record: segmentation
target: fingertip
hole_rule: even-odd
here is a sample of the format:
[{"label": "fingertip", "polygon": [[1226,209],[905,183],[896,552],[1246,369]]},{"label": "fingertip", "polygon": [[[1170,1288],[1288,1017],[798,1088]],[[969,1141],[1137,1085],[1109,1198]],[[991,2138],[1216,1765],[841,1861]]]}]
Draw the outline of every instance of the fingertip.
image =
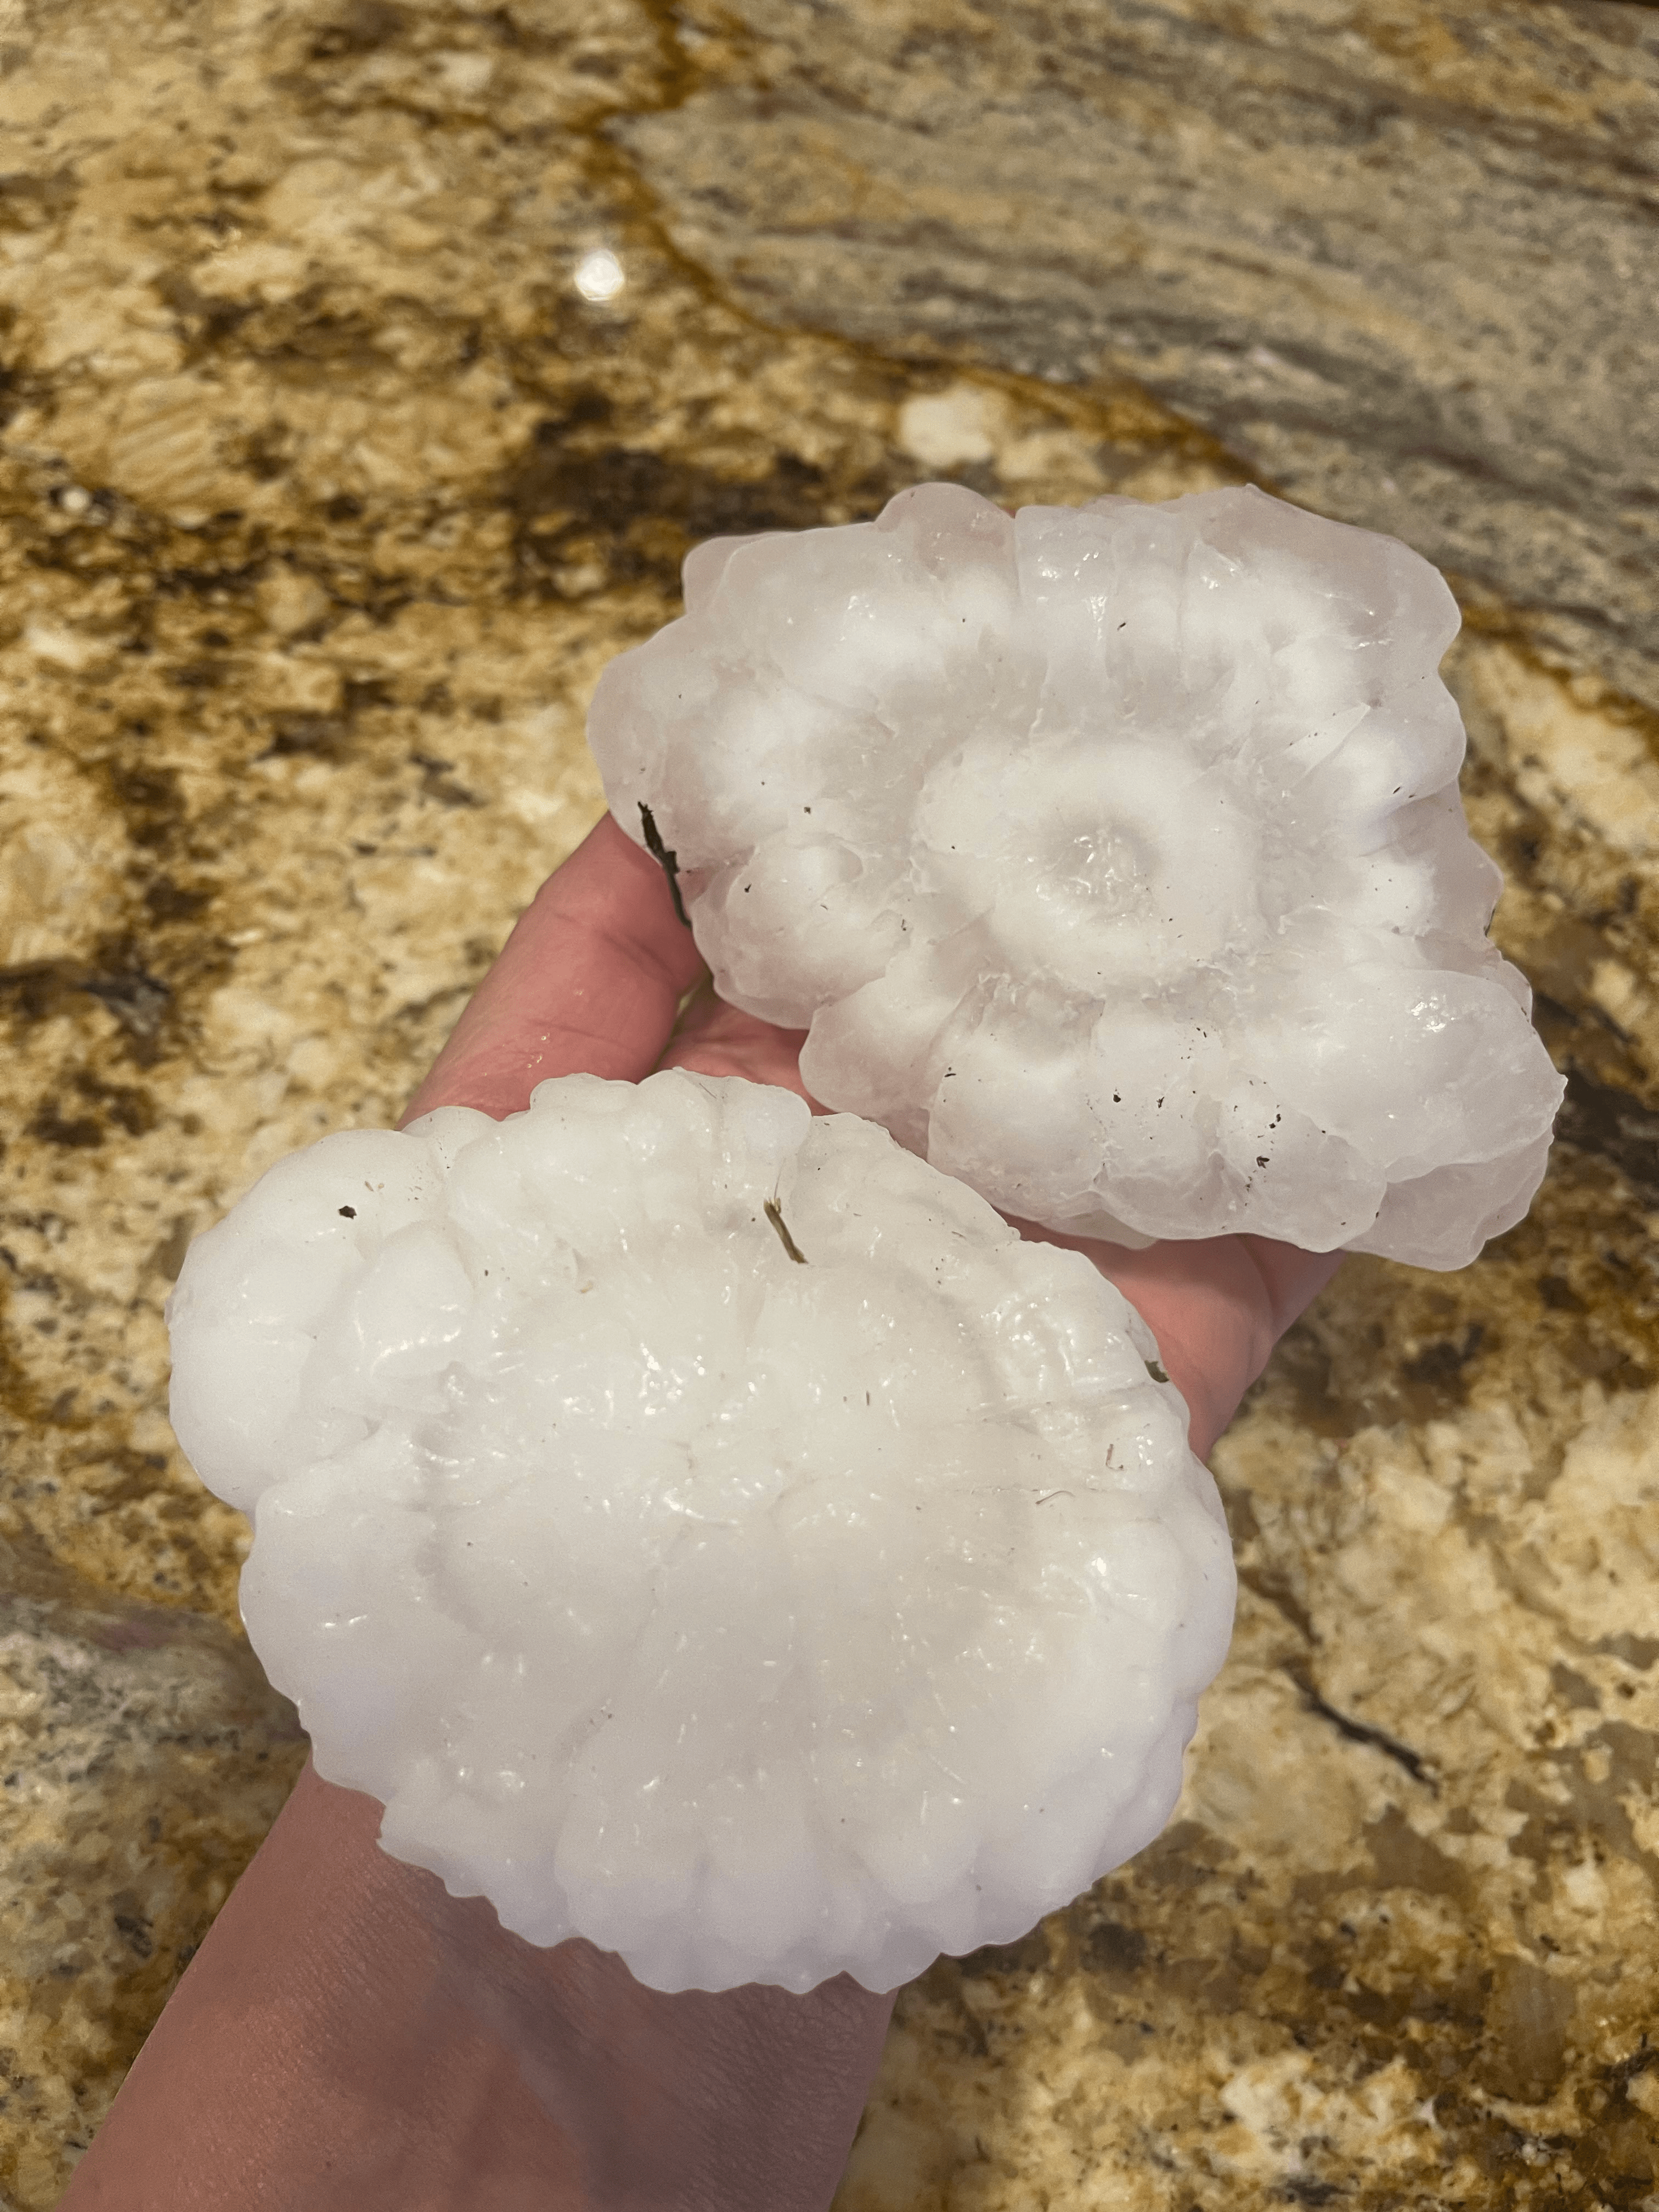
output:
[{"label": "fingertip", "polygon": [[1347,1254],[1341,1249],[1319,1253],[1254,1233],[1245,1233],[1238,1240],[1249,1251],[1267,1293],[1275,1340],[1285,1333],[1334,1277]]},{"label": "fingertip", "polygon": [[410,1104],[405,1121],[444,1104],[465,1103],[499,1116],[526,1108],[537,1082],[576,1072],[637,1082],[653,1067],[670,1036],[680,999],[704,970],[690,931],[678,918],[663,869],[607,813],[539,887]]}]

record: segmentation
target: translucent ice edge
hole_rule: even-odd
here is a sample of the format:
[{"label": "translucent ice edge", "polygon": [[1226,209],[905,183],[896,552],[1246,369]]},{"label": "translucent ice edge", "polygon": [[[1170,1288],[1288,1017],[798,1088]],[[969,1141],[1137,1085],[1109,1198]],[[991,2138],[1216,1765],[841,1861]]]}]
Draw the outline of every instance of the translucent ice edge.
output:
[{"label": "translucent ice edge", "polygon": [[241,1596],[248,1631],[273,1682],[297,1700],[319,1773],[381,1800],[386,1849],[494,1903],[504,1923],[539,1945],[583,1934],[661,1990],[768,1981],[802,1990],[843,1970],[876,1990],[911,1978],[938,1954],[1013,1938],[1152,1838],[1172,1809],[1197,1698],[1226,1650],[1235,1583],[1221,1509],[1145,1323],[1085,1257],[1018,1238],[983,1201],[851,1116],[815,1121],[793,1093],[672,1071],[634,1086],[578,1076],[540,1086],[529,1111],[501,1121],[447,1108],[398,1133],[344,1132],[284,1160],[190,1251],[172,1302],[173,1425],[202,1479],[256,1522]]},{"label": "translucent ice edge", "polygon": [[880,1121],[909,1147],[1020,1218],[1131,1243],[1242,1231],[1454,1268],[1523,1214],[1541,1177],[1562,1085],[1529,1022],[1529,988],[1485,938],[1501,878],[1468,835],[1455,787],[1465,733],[1437,669],[1459,617],[1439,574],[1399,541],[1316,518],[1251,489],[1006,514],[959,486],[928,485],[898,495],[873,523],[710,543],[686,562],[686,616],[606,668],[588,732],[617,822],[643,842],[642,806],[677,859],[692,927],[722,996],[763,1018],[810,1030],[801,1073],[818,1099]]}]

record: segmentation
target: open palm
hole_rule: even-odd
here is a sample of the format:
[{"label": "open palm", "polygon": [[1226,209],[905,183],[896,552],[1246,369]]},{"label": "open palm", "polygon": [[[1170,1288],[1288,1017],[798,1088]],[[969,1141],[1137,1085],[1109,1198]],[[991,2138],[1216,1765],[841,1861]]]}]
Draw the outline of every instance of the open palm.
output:
[{"label": "open palm", "polygon": [[[378,1850],[379,1805],[319,1780],[310,1767],[179,1985],[64,2202],[76,2212],[825,2212],[875,2071],[893,2000],[840,1977],[801,1996],[763,1985],[667,1996],[641,1986],[619,1960],[579,1939],[543,1951],[506,1932],[483,1899],[454,1899],[434,1876]],[[538,1081],[580,1071],[634,1082],[666,1065],[796,1089],[803,1034],[758,1021],[717,999],[659,869],[607,817],[541,890],[413,1101],[409,1115],[459,1103],[500,1115],[523,1109]],[[1154,1245],[1144,1253],[1069,1237],[1139,1307],[1190,1411],[1193,1447],[1206,1454],[1281,1333],[1334,1271],[1336,1258],[1245,1236]]]}]

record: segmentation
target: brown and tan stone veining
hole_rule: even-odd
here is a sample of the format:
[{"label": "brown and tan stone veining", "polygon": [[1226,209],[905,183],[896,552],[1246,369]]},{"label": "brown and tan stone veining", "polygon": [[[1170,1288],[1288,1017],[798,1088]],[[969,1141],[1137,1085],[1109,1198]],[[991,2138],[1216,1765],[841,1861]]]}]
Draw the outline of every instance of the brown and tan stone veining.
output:
[{"label": "brown and tan stone veining", "polygon": [[[48,2207],[208,1917],[277,1806],[301,1749],[234,1630],[243,1524],[197,1486],[167,1430],[162,1303],[186,1241],[275,1156],[328,1127],[393,1115],[525,897],[599,807],[580,718],[604,659],[675,612],[678,560],[699,536],[865,515],[905,482],[949,474],[1009,502],[1123,489],[1157,498],[1250,472],[1222,409],[1190,421],[1094,361],[1077,386],[939,359],[903,276],[868,285],[854,336],[817,336],[841,248],[887,252],[892,208],[863,137],[899,22],[920,134],[944,71],[1071,54],[1084,17],[875,11],[855,70],[837,15],[807,55],[787,13],[313,0],[259,17],[219,0],[9,0],[0,10],[0,343],[9,416],[0,465],[0,995],[8,1035],[1,1167],[0,1856],[11,1917],[0,1957],[0,2203]],[[1448,667],[1471,728],[1470,817],[1510,878],[1496,933],[1539,984],[1542,1028],[1571,1077],[1564,1147],[1534,1218],[1455,1279],[1356,1261],[1290,1342],[1218,1459],[1247,1582],[1237,1650],[1207,1710],[1179,1824],[1157,1848],[1012,1952],[942,1965],[907,1994],[842,2199],[846,2212],[903,2205],[1641,2203],[1659,2186],[1659,2071],[1648,2066],[1658,1645],[1650,1462],[1659,1138],[1658,754],[1649,715],[1488,589]],[[1547,175],[1613,157],[1644,94],[1638,70],[1592,129],[1595,58],[1635,9],[1596,7],[1458,14],[1496,24],[1455,97],[1522,119],[1559,108]],[[700,101],[764,81],[789,131],[810,102],[825,228],[801,226],[798,162],[773,196],[801,246],[790,293],[773,225],[672,182]],[[1395,34],[1426,14],[1403,1],[1350,12],[1376,69],[1451,69]],[[996,260],[995,198],[965,165],[951,220]],[[581,301],[571,272],[595,245],[619,253],[629,281],[607,306]],[[1203,54],[1288,15],[1189,7]],[[1161,14],[1125,3],[1084,12],[1150,53]],[[1044,110],[1016,74],[997,131]]]}]

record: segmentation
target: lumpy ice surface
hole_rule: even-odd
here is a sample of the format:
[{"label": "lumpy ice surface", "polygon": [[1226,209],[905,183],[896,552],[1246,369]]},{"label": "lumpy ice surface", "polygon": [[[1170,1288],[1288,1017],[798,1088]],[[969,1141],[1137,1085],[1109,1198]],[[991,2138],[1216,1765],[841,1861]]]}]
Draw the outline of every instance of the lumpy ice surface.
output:
[{"label": "lumpy ice surface", "polygon": [[874,523],[711,543],[686,562],[686,616],[609,666],[596,693],[588,732],[617,820],[643,842],[642,804],[677,859],[696,939],[726,999],[809,1034],[801,1073],[817,1098],[883,1122],[902,1142],[1018,1217],[1129,1242],[1242,1231],[1455,1267],[1522,1214],[1541,1176],[1561,1085],[1528,1021],[1529,990],[1484,935],[1501,879],[1467,833],[1455,786],[1465,734],[1437,669],[1459,617],[1438,573],[1398,541],[1316,518],[1252,489],[1005,513],[963,488],[932,484],[899,495]]},{"label": "lumpy ice surface", "polygon": [[584,1934],[659,1989],[769,1981],[803,1990],[842,1970],[886,1989],[948,1952],[1011,1939],[1149,1841],[1170,1814],[1198,1695],[1224,1654],[1235,1586],[1222,1513],[1144,1322],[1081,1255],[1020,1240],[983,1201],[852,1116],[815,1121],[791,1092],[669,1071],[635,1086],[578,1076],[541,1085],[528,1112],[503,1121],[446,1108],[404,1131],[339,1133],[283,1162],[190,1251],[172,1304],[173,1425],[203,1480],[256,1520],[241,1594],[247,1628],[272,1680],[297,1699],[319,1773],[382,1800],[386,1848],[493,1902],[505,1923],[540,1945]]}]

